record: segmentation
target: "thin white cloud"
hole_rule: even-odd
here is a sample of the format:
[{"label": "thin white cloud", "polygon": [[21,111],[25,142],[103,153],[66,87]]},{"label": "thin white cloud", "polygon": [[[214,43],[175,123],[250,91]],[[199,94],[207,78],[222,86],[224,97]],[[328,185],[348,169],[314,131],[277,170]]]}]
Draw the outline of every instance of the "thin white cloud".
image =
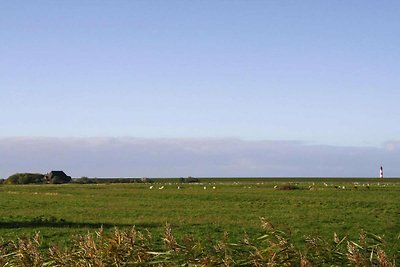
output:
[{"label": "thin white cloud", "polygon": [[213,139],[151,139],[126,137],[116,138],[22,138],[0,138],[0,177],[4,178],[16,172],[38,172],[42,173],[58,169],[63,170],[74,177],[88,176],[93,177],[139,177],[143,176],[156,177],[207,176],[318,176],[322,177],[343,176],[351,176],[366,177],[377,176],[377,171],[382,163],[385,168],[385,173],[389,176],[400,176],[400,168],[398,162],[400,158],[400,141],[392,141],[385,144],[382,148],[370,147],[351,147],[312,145],[294,141],[249,141],[231,138]]}]

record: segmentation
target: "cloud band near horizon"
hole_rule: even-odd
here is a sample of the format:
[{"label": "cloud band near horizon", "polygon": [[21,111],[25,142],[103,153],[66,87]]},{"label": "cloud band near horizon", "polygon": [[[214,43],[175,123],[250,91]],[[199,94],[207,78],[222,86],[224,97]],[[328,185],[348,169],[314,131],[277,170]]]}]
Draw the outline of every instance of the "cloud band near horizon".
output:
[{"label": "cloud band near horizon", "polygon": [[205,177],[378,177],[380,164],[384,166],[386,177],[400,177],[400,166],[397,161],[400,157],[400,141],[389,141],[381,147],[359,147],[316,145],[293,141],[250,141],[232,138],[210,139],[169,139],[121,137],[109,138],[85,138],[12,137],[8,138],[0,138],[0,177],[5,178],[12,174],[19,172],[34,172],[45,173],[51,170],[63,170],[68,174],[74,177],[86,176],[91,177],[184,177],[188,176]]}]

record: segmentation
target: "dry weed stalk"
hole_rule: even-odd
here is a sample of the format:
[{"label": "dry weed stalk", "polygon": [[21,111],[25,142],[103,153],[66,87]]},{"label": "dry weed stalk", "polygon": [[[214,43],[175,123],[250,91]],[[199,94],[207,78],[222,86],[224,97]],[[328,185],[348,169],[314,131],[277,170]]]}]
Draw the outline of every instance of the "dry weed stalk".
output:
[{"label": "dry weed stalk", "polygon": [[40,249],[41,239],[39,233],[36,233],[32,239],[26,238],[19,238],[18,243],[14,243],[16,257],[14,259],[14,263],[18,266],[34,267],[35,266],[42,266],[43,262],[43,258]]}]

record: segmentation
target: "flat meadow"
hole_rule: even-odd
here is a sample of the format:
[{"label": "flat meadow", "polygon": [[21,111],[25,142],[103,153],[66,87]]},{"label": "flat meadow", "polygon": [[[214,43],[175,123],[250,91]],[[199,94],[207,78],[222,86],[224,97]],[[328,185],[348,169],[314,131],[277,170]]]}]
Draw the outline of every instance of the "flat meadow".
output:
[{"label": "flat meadow", "polygon": [[42,235],[44,249],[53,244],[68,246],[74,235],[97,231],[102,226],[104,231],[113,232],[115,228],[126,229],[134,226],[141,231],[148,231],[161,242],[161,236],[166,223],[170,224],[173,234],[179,238],[189,235],[204,241],[223,238],[223,236],[234,242],[248,235],[256,238],[263,235],[263,230],[260,226],[260,218],[266,218],[271,224],[287,233],[293,243],[301,246],[308,237],[319,237],[325,240],[333,240],[334,233],[354,239],[359,237],[360,232],[372,233],[382,237],[385,241],[385,246],[388,253],[397,253],[400,249],[400,179],[332,178],[200,178],[200,184],[179,183],[179,179],[154,179],[154,183],[65,184],[61,185],[0,185],[0,235],[3,240],[14,240],[22,236],[32,236],[38,232]]}]

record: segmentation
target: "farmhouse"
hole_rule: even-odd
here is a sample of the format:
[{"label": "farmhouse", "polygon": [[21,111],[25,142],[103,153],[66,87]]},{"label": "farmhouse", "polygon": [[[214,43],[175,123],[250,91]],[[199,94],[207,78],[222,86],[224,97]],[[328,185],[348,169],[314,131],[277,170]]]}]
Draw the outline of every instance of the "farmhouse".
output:
[{"label": "farmhouse", "polygon": [[68,183],[71,181],[71,177],[66,175],[63,171],[51,171],[44,176],[44,178],[47,183],[58,184],[64,183]]}]

